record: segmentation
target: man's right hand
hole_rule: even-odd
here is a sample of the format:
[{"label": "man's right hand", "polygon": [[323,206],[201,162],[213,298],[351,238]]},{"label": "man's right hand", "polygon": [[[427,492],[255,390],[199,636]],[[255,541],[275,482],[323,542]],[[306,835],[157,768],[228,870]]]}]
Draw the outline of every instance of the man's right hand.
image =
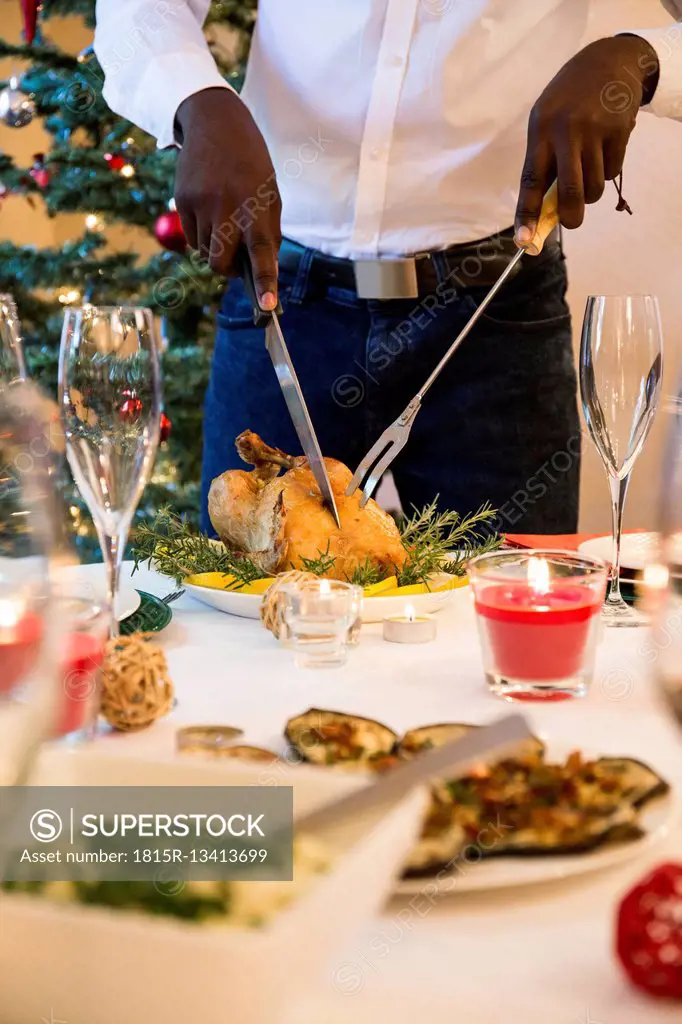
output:
[{"label": "man's right hand", "polygon": [[211,88],[192,95],[182,102],[176,114],[176,133],[182,146],[177,165],[175,188],[176,204],[189,245],[200,253],[216,272],[228,275],[237,273],[236,254],[240,245],[245,244],[249,252],[258,298],[262,309],[271,310],[277,306],[277,259],[281,238],[280,218],[281,203],[272,162],[265,141],[248,109],[236,94],[227,89]]}]

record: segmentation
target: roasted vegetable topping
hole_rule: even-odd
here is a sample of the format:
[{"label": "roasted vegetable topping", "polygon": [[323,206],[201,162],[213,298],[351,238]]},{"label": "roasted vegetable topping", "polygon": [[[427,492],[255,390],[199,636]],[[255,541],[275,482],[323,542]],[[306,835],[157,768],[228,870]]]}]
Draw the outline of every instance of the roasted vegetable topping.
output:
[{"label": "roasted vegetable topping", "polygon": [[350,764],[365,768],[379,768],[381,759],[391,755],[397,739],[396,734],[381,723],[358,716],[312,708],[288,722],[285,731],[288,741],[304,760],[324,765]]}]

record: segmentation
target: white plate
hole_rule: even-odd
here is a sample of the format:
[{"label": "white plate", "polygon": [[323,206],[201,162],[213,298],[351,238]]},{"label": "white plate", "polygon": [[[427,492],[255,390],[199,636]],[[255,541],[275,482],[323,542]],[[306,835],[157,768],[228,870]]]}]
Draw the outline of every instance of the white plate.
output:
[{"label": "white plate", "polygon": [[[659,541],[658,534],[651,532],[624,534],[621,541],[621,568],[630,570],[641,571],[649,564],[655,562],[658,554]],[[578,548],[579,553],[584,554],[601,559],[610,564],[612,556],[612,539],[610,534],[585,541]]]},{"label": "white plate", "polygon": [[[69,587],[73,586],[86,597],[101,600],[106,600],[106,585],[105,570],[103,564],[93,563],[94,564],[70,566],[60,569],[60,576]],[[140,607],[141,599],[131,580],[123,576],[120,583],[116,604],[117,619],[120,621],[132,614]]]},{"label": "white plate", "polygon": [[[416,614],[431,614],[440,610],[446,606],[461,606],[471,602],[471,594],[469,584],[451,591],[402,597],[367,597],[363,602],[362,621],[366,623],[381,622],[384,618],[396,615],[401,615],[408,604],[414,608]],[[260,618],[261,595],[241,594],[235,591],[227,591],[207,588],[184,583],[186,593],[198,601],[225,613],[241,617],[256,619]]]},{"label": "white plate", "polygon": [[[516,855],[493,857],[476,861],[477,853],[473,848],[469,861],[450,872],[443,872],[441,876],[401,879],[394,892],[399,895],[412,895],[426,891],[434,896],[433,886],[442,895],[510,888],[546,883],[609,868],[637,858],[664,839],[679,816],[679,805],[673,791],[663,798],[652,802],[650,806],[641,812],[639,820],[646,833],[640,839],[595,849],[591,852],[560,855],[542,855],[528,856]],[[550,758],[556,759],[553,750]],[[492,844],[486,836],[486,843]]]}]

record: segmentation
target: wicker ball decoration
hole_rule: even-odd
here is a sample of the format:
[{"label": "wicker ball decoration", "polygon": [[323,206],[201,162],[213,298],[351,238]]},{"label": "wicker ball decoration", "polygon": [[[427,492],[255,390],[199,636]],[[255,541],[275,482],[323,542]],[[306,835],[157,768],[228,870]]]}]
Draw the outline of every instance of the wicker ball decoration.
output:
[{"label": "wicker ball decoration", "polygon": [[283,605],[281,589],[284,585],[298,582],[305,579],[316,579],[315,574],[307,571],[292,570],[278,575],[265,593],[261,605],[260,611],[261,619],[266,628],[272,632],[277,639],[283,638],[286,628],[283,618]]},{"label": "wicker ball decoration", "polygon": [[134,633],[128,636],[113,638],[107,643],[103,673],[102,694],[100,713],[117,731],[136,731],[147,727],[171,710],[174,698],[174,688],[168,674],[168,668],[164,652],[149,639],[154,634],[144,633]]}]

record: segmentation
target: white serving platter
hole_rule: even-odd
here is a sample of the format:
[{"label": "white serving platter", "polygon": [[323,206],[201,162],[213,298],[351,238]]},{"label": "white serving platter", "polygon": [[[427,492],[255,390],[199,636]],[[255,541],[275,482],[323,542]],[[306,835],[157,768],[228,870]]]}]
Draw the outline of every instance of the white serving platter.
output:
[{"label": "white serving platter", "polygon": [[[361,620],[366,623],[380,622],[387,617],[402,615],[407,605],[411,605],[416,615],[433,614],[446,607],[463,607],[472,602],[471,589],[468,584],[453,590],[408,596],[388,597],[377,596],[364,598]],[[237,591],[228,591],[208,588],[184,583],[187,594],[200,602],[224,613],[245,618],[258,619],[263,598],[259,595],[241,594]]]}]

